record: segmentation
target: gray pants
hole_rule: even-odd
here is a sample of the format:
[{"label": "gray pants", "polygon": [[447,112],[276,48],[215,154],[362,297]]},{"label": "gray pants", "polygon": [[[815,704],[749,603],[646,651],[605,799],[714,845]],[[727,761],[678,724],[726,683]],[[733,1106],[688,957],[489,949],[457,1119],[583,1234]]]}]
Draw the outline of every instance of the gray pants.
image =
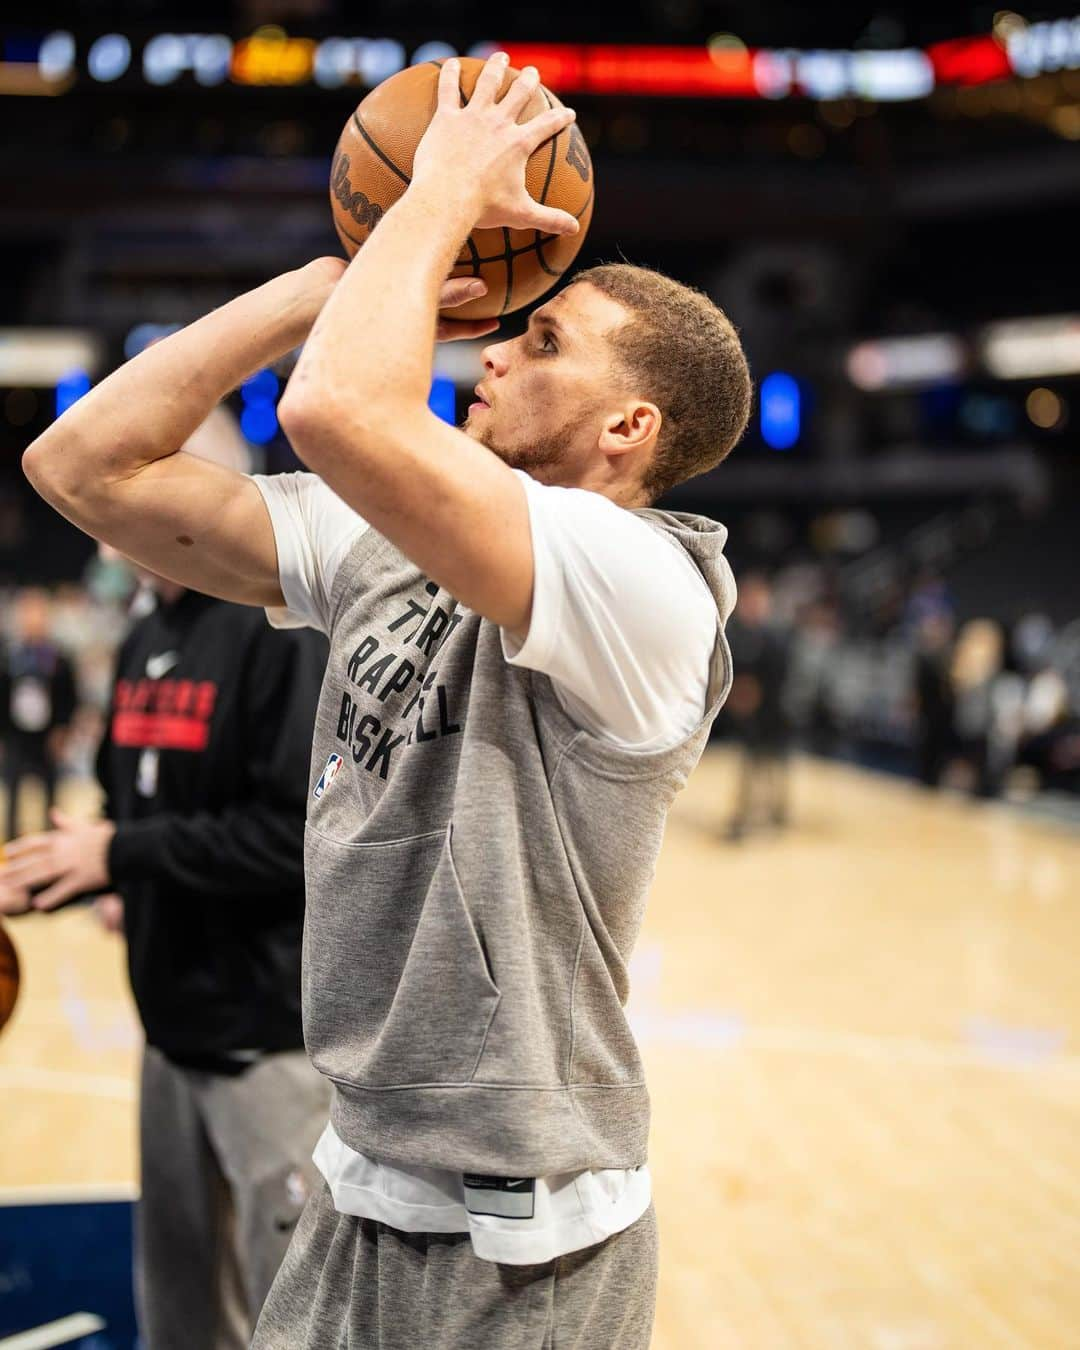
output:
[{"label": "gray pants", "polygon": [[144,1350],[239,1350],[249,1344],[251,1332],[316,1177],[310,1154],[329,1116],[329,1085],[300,1051],[269,1055],[237,1077],[192,1071],[175,1065],[149,1046],[144,1053],[141,1090],[141,1199],[136,1212],[136,1294]]},{"label": "gray pants", "polygon": [[647,1350],[651,1339],[657,1272],[657,1230],[653,1207],[630,1228],[594,1246],[536,1266],[501,1265],[476,1258],[467,1234],[407,1234],[375,1221],[338,1214],[324,1182],[310,1199],[258,1323],[252,1350],[458,1350]]}]

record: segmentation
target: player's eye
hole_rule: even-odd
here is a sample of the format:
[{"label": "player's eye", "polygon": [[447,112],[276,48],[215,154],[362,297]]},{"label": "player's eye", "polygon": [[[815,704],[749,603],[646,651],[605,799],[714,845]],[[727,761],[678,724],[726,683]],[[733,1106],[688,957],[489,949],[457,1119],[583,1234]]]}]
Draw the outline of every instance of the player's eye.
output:
[{"label": "player's eye", "polygon": [[541,345],[541,349],[547,351],[554,352],[558,352],[558,347],[550,332],[544,332],[543,339]]}]

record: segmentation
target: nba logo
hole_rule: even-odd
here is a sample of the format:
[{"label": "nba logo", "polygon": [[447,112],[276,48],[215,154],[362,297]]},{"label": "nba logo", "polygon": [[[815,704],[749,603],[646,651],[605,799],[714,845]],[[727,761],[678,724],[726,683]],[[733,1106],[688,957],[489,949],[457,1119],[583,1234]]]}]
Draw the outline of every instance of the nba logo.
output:
[{"label": "nba logo", "polygon": [[331,753],[328,757],[323,771],[313,791],[313,797],[318,800],[330,785],[343,764],[343,759],[339,754]]}]

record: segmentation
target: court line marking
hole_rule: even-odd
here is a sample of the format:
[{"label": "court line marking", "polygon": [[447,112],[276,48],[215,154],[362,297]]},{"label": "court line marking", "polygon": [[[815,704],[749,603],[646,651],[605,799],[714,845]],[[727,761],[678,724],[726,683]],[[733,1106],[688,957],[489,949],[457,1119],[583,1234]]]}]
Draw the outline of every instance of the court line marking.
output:
[{"label": "court line marking", "polygon": [[98,1316],[87,1313],[77,1313],[0,1340],[0,1350],[48,1350],[52,1347],[60,1346],[102,1330],[106,1327],[105,1321]]},{"label": "court line marking", "polygon": [[58,1070],[35,1066],[0,1065],[0,1083],[14,1086],[75,1095],[88,1095],[126,1102],[135,1101],[136,1091],[134,1078],[98,1075]]},{"label": "court line marking", "polygon": [[21,1186],[0,1187],[0,1207],[11,1207],[29,1205],[130,1202],[138,1199],[138,1187],[133,1183],[103,1183],[88,1182],[71,1184],[33,1184]]},{"label": "court line marking", "polygon": [[1024,1073],[1080,1075],[1080,1056],[1055,1053],[1026,1056],[984,1046],[900,1036],[875,1036],[870,1034],[781,1027],[752,1029],[737,1017],[705,1013],[665,1014],[630,1008],[629,1021],[635,1035],[644,1044],[683,1044],[695,1048],[722,1051],[755,1051],[854,1058],[889,1064],[912,1063],[941,1068],[972,1068]]}]

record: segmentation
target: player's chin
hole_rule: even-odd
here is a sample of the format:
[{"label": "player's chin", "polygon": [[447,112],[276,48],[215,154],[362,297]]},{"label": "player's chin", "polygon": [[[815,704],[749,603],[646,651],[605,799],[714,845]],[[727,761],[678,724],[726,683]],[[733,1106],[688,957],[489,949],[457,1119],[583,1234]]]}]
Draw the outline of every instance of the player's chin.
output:
[{"label": "player's chin", "polygon": [[488,412],[487,408],[474,412],[470,411],[460,426],[460,430],[475,440],[485,445],[497,453],[491,439],[490,428],[485,427],[483,413]]}]

